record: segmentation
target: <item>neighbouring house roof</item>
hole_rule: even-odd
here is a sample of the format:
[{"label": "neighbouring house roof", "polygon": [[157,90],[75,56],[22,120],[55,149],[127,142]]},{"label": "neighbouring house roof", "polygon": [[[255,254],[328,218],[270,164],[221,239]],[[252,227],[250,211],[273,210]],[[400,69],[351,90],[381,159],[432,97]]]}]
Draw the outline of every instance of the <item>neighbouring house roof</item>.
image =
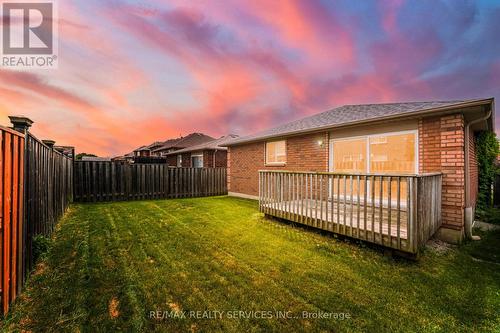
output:
[{"label": "neighbouring house roof", "polygon": [[82,156],[82,161],[98,161],[100,162],[111,161],[111,158],[107,157],[102,157],[86,156]]},{"label": "neighbouring house roof", "polygon": [[197,151],[210,150],[227,150],[227,148],[223,146],[227,143],[239,137],[238,135],[232,134],[228,134],[217,139],[197,145],[175,151],[167,154],[168,155],[172,155],[185,153]]},{"label": "neighbouring house roof", "polygon": [[139,151],[151,150],[147,147],[149,146],[142,146],[134,150],[134,152]]},{"label": "neighbouring house roof", "polygon": [[164,145],[165,142],[157,141],[152,143],[151,144],[146,146],[146,148],[152,150]]},{"label": "neighbouring house roof", "polygon": [[238,138],[226,144],[226,146],[230,146],[235,145],[273,138],[312,132],[331,128],[391,119],[414,116],[424,114],[430,114],[458,108],[491,104],[494,99],[477,99],[475,100],[437,101],[423,102],[414,102],[375,104],[352,105],[346,105],[304,118],[258,133],[244,137]]},{"label": "neighbouring house roof", "polygon": [[164,144],[158,148],[154,149],[153,152],[176,148],[174,149],[181,149],[205,143],[211,141],[216,140],[212,137],[201,133],[193,133],[181,138],[168,140],[164,142]]}]

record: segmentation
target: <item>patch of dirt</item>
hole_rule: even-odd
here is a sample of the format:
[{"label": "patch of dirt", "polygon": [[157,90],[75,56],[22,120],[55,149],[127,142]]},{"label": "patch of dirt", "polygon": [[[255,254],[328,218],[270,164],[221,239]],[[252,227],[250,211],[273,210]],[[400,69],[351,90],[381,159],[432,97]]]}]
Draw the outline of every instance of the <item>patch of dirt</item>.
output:
[{"label": "patch of dirt", "polygon": [[431,239],[427,241],[426,245],[427,249],[428,249],[438,254],[445,254],[457,247],[453,245],[442,241],[440,240],[431,238]]},{"label": "patch of dirt", "polygon": [[168,303],[168,304],[171,309],[172,310],[176,312],[180,312],[181,311],[181,307],[177,304],[172,302],[170,303]]},{"label": "patch of dirt", "polygon": [[119,305],[119,301],[115,298],[114,297],[110,300],[108,308],[109,310],[109,316],[114,319],[118,317],[119,315],[120,314],[118,309]]},{"label": "patch of dirt", "polygon": [[46,263],[42,261],[36,265],[35,271],[33,272],[33,276],[37,276],[42,274],[46,271],[47,267]]},{"label": "patch of dirt", "polygon": [[190,332],[194,333],[198,331],[198,328],[196,324],[191,324],[190,328]]},{"label": "patch of dirt", "polygon": [[32,323],[32,322],[31,318],[27,317],[25,317],[20,320],[19,324],[24,327],[25,326],[31,325]]}]

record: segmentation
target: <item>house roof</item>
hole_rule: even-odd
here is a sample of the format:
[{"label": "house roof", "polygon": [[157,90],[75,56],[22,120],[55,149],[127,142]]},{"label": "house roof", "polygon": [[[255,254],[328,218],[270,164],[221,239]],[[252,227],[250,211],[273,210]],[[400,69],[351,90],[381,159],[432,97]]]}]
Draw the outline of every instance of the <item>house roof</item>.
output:
[{"label": "house roof", "polygon": [[149,150],[148,146],[142,146],[134,150],[134,152],[137,151]]},{"label": "house roof", "polygon": [[182,149],[212,141],[216,139],[212,137],[201,133],[192,133],[182,138],[168,140],[164,142],[164,144],[158,148],[154,149],[153,152],[158,151],[175,148]]},{"label": "house roof", "polygon": [[165,143],[160,141],[156,141],[146,146],[146,148],[151,149],[161,146]]},{"label": "house roof", "polygon": [[197,145],[175,151],[167,154],[168,155],[173,155],[181,153],[185,153],[190,152],[206,150],[227,150],[227,148],[223,146],[227,143],[239,137],[238,135],[232,134],[228,134],[217,139]]},{"label": "house roof", "polygon": [[423,102],[413,102],[357,105],[346,105],[288,123],[279,126],[256,134],[236,139],[225,145],[229,146],[273,138],[311,132],[326,129],[389,119],[404,117],[437,112],[464,107],[483,105],[492,103],[493,99],[477,99],[475,100],[437,101]]},{"label": "house roof", "polygon": [[100,162],[111,161],[111,158],[107,157],[103,157],[89,156],[82,156],[82,161],[96,161]]}]

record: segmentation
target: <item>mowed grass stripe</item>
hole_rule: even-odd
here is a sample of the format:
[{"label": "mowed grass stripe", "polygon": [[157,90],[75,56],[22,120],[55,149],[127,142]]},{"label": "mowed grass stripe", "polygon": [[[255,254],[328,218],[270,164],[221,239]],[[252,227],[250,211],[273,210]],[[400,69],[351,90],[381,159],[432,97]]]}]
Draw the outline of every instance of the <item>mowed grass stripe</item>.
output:
[{"label": "mowed grass stripe", "polygon": [[[246,308],[253,306],[268,310],[276,308],[276,300],[273,295],[285,293],[287,289],[275,290],[282,287],[270,280],[271,284],[264,290],[255,286],[253,281],[264,281],[266,277],[248,267],[243,266],[239,263],[237,271],[231,272],[231,268],[227,264],[227,260],[232,256],[228,254],[222,258],[214,253],[213,245],[207,244],[181,221],[161,210],[162,215],[170,216],[167,223],[172,222],[178,227],[174,234],[165,235],[162,243],[163,247],[157,245],[153,248],[160,250],[163,255],[174,253],[178,255],[173,258],[163,257],[165,261],[175,263],[176,267],[172,267],[172,272],[193,272],[197,274],[178,276],[169,283],[173,290],[179,290],[188,293],[176,295],[175,300],[185,299],[188,301],[192,297],[186,284],[196,291],[205,290],[212,293],[198,296],[205,301],[214,299],[204,309],[221,309],[221,304],[225,304],[229,301],[233,301],[233,306],[223,310],[241,310],[241,304],[245,304]],[[166,219],[161,216],[157,216],[152,212],[143,222],[142,232],[150,233],[150,237],[154,237],[163,231],[161,227]],[[170,241],[175,244],[182,243],[183,247],[172,252]],[[291,309],[292,304],[282,304],[282,309]],[[300,309],[304,309],[303,302],[295,302],[295,307],[303,305]],[[313,307],[309,307],[311,311],[318,310]],[[178,304],[185,308],[186,304]],[[141,230],[134,230],[134,232],[141,232]],[[199,308],[201,304],[194,304]],[[224,292],[220,292],[223,287]],[[150,255],[154,256],[155,252]],[[291,298],[283,298],[287,300]]]}]

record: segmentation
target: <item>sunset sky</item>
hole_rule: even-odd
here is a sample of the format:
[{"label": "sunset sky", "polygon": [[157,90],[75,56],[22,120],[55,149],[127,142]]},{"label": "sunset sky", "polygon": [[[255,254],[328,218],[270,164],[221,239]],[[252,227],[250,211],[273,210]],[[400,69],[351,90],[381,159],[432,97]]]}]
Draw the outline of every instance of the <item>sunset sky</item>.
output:
[{"label": "sunset sky", "polygon": [[[141,145],[194,132],[202,132],[215,137],[230,133],[244,135],[344,104],[461,99],[496,97],[500,106],[500,1],[291,1],[265,0],[171,1],[59,0],[59,70],[6,71],[0,68],[0,124],[9,125],[7,115],[25,115],[34,120],[33,133],[42,139],[56,139],[56,144],[76,146],[77,151],[109,156],[126,153]],[[500,115],[497,110],[496,129],[500,129]]]}]

